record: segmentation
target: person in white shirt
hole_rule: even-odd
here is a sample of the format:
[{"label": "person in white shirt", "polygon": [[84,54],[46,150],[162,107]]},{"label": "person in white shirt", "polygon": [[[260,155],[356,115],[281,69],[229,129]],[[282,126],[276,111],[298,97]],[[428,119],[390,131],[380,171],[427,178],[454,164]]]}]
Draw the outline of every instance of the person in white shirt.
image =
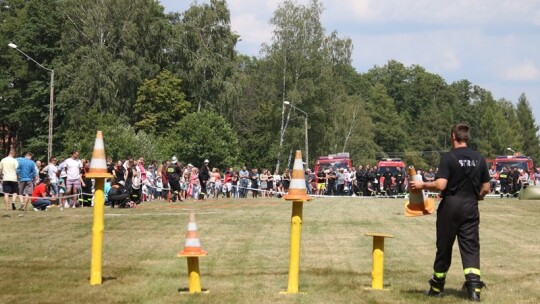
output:
[{"label": "person in white shirt", "polygon": [[44,167],[41,171],[41,173],[45,173],[49,179],[50,181],[50,187],[52,191],[56,195],[58,196],[58,174],[59,170],[57,166],[56,167],[57,162],[57,158],[53,156],[49,160],[49,161],[48,165]]},{"label": "person in white shirt", "polygon": [[2,188],[4,193],[5,205],[5,209],[9,211],[9,199],[10,193],[12,196],[12,209],[16,210],[15,202],[17,197],[18,189],[18,185],[17,172],[18,162],[14,157],[16,152],[12,149],[9,153],[7,157],[3,158],[0,162],[0,176],[2,179]]},{"label": "person in white shirt", "polygon": [[[76,195],[82,187],[86,186],[83,180],[81,175],[82,163],[79,159],[79,151],[73,151],[71,157],[65,160],[60,166],[61,170],[65,168],[67,173],[66,180],[66,196]],[[73,196],[68,201],[73,201],[72,207],[75,208],[76,206],[76,200]]]}]

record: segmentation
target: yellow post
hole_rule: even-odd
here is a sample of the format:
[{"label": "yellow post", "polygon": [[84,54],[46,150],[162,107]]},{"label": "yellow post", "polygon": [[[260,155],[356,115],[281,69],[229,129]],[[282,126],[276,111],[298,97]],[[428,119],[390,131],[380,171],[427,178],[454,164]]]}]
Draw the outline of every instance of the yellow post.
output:
[{"label": "yellow post", "polygon": [[301,151],[297,149],[295,156],[295,158],[290,186],[287,193],[284,197],[285,200],[292,201],[291,230],[290,247],[290,259],[288,283],[288,288],[286,292],[279,292],[286,294],[299,294],[299,277],[300,255],[300,247],[302,224],[302,220],[303,202],[311,200],[311,197],[307,196],[307,191],[302,160]]},{"label": "yellow post", "polygon": [[199,265],[199,257],[187,257],[188,273],[189,294],[190,293],[201,293],[202,291],[200,278]]},{"label": "yellow post", "polygon": [[87,178],[93,178],[95,181],[94,206],[94,210],[92,233],[92,253],[91,264],[90,285],[100,285],[102,282],[102,248],[104,228],[104,187],[106,178],[112,178],[111,174],[107,173],[106,161],[102,131],[97,131],[96,138],[89,171],[86,175]]},{"label": "yellow post", "polygon": [[298,293],[299,289],[299,278],[300,256],[300,247],[302,224],[303,200],[295,200],[292,204],[291,227],[290,250],[290,257],[289,276],[287,294],[294,294]]},{"label": "yellow post", "polygon": [[372,267],[372,289],[377,290],[384,290],[384,282],[383,278],[384,270],[384,238],[388,237],[392,238],[392,235],[384,234],[368,233],[365,235],[373,237],[373,245],[372,254],[373,258]]},{"label": "yellow post", "polygon": [[104,178],[95,178],[95,185],[94,210],[92,234],[92,251],[91,268],[90,285],[98,285],[102,284],[102,249],[104,225]]}]

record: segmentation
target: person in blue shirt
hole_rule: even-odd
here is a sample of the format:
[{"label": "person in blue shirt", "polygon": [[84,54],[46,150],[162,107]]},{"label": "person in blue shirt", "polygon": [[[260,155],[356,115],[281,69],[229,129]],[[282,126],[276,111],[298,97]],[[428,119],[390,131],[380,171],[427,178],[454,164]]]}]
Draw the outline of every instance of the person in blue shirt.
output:
[{"label": "person in blue shirt", "polygon": [[23,157],[16,158],[18,162],[17,173],[18,178],[19,194],[23,198],[19,210],[22,211],[26,210],[26,206],[30,203],[30,197],[32,194],[34,186],[34,181],[37,175],[36,164],[32,159],[33,155],[31,152],[26,152]]}]

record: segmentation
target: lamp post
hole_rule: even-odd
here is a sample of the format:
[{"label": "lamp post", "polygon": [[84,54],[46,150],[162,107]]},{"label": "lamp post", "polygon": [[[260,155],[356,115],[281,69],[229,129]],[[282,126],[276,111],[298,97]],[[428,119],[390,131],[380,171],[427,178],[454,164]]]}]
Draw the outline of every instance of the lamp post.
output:
[{"label": "lamp post", "polygon": [[299,111],[305,115],[305,147],[306,163],[306,167],[309,168],[309,160],[308,133],[308,114],[304,111],[295,106],[291,103],[288,101],[283,101],[283,104],[291,106],[292,108]]},{"label": "lamp post", "polygon": [[51,73],[50,80],[50,95],[49,116],[48,143],[47,152],[47,162],[51,158],[52,154],[52,147],[53,125],[53,121],[54,99],[54,70],[47,68],[38,62],[18,48],[16,44],[12,43],[9,43],[8,46],[16,50],[22,54],[28,59],[32,61],[42,68],[50,72]]},{"label": "lamp post", "polygon": [[515,154],[516,152],[516,151],[509,147],[507,147],[506,150],[510,151]]}]

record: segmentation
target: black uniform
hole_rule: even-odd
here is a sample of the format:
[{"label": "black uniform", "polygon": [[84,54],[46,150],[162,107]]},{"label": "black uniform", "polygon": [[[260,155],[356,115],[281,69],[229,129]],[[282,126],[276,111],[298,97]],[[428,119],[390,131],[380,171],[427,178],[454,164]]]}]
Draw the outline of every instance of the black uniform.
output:
[{"label": "black uniform", "polygon": [[457,235],[465,276],[469,279],[480,279],[480,266],[479,221],[478,198],[483,183],[489,182],[490,179],[485,159],[478,153],[467,147],[455,149],[446,154],[442,155],[436,179],[443,178],[448,180],[447,187],[442,193],[443,198],[437,210],[437,251],[434,266],[435,274],[441,277],[445,276],[451,264],[452,247]]},{"label": "black uniform", "polygon": [[502,198],[503,194],[506,194],[510,192],[510,187],[511,183],[508,182],[512,179],[508,173],[504,168],[503,170],[499,175],[499,179],[501,187],[501,196]]},{"label": "black uniform", "polygon": [[[178,195],[181,190],[180,185],[180,179],[182,175],[182,169],[179,165],[178,163],[171,163],[167,168],[167,178],[169,181],[169,185],[171,189],[172,197],[171,199],[173,203],[174,202],[176,201]],[[182,201],[182,199],[180,196],[180,201]]]},{"label": "black uniform", "polygon": [[398,169],[395,176],[396,188],[396,192],[399,194],[405,192],[404,189],[404,181],[405,177],[404,176],[404,172],[400,169],[398,167]]},{"label": "black uniform", "polygon": [[361,170],[356,171],[356,176],[357,184],[359,192],[359,195],[368,195],[367,192],[367,181],[368,175],[367,177],[367,172],[365,169],[361,169]]},{"label": "black uniform", "polygon": [[391,171],[387,170],[383,175],[384,179],[384,189],[386,193],[386,195],[391,195],[392,193],[392,179],[394,176]]}]

